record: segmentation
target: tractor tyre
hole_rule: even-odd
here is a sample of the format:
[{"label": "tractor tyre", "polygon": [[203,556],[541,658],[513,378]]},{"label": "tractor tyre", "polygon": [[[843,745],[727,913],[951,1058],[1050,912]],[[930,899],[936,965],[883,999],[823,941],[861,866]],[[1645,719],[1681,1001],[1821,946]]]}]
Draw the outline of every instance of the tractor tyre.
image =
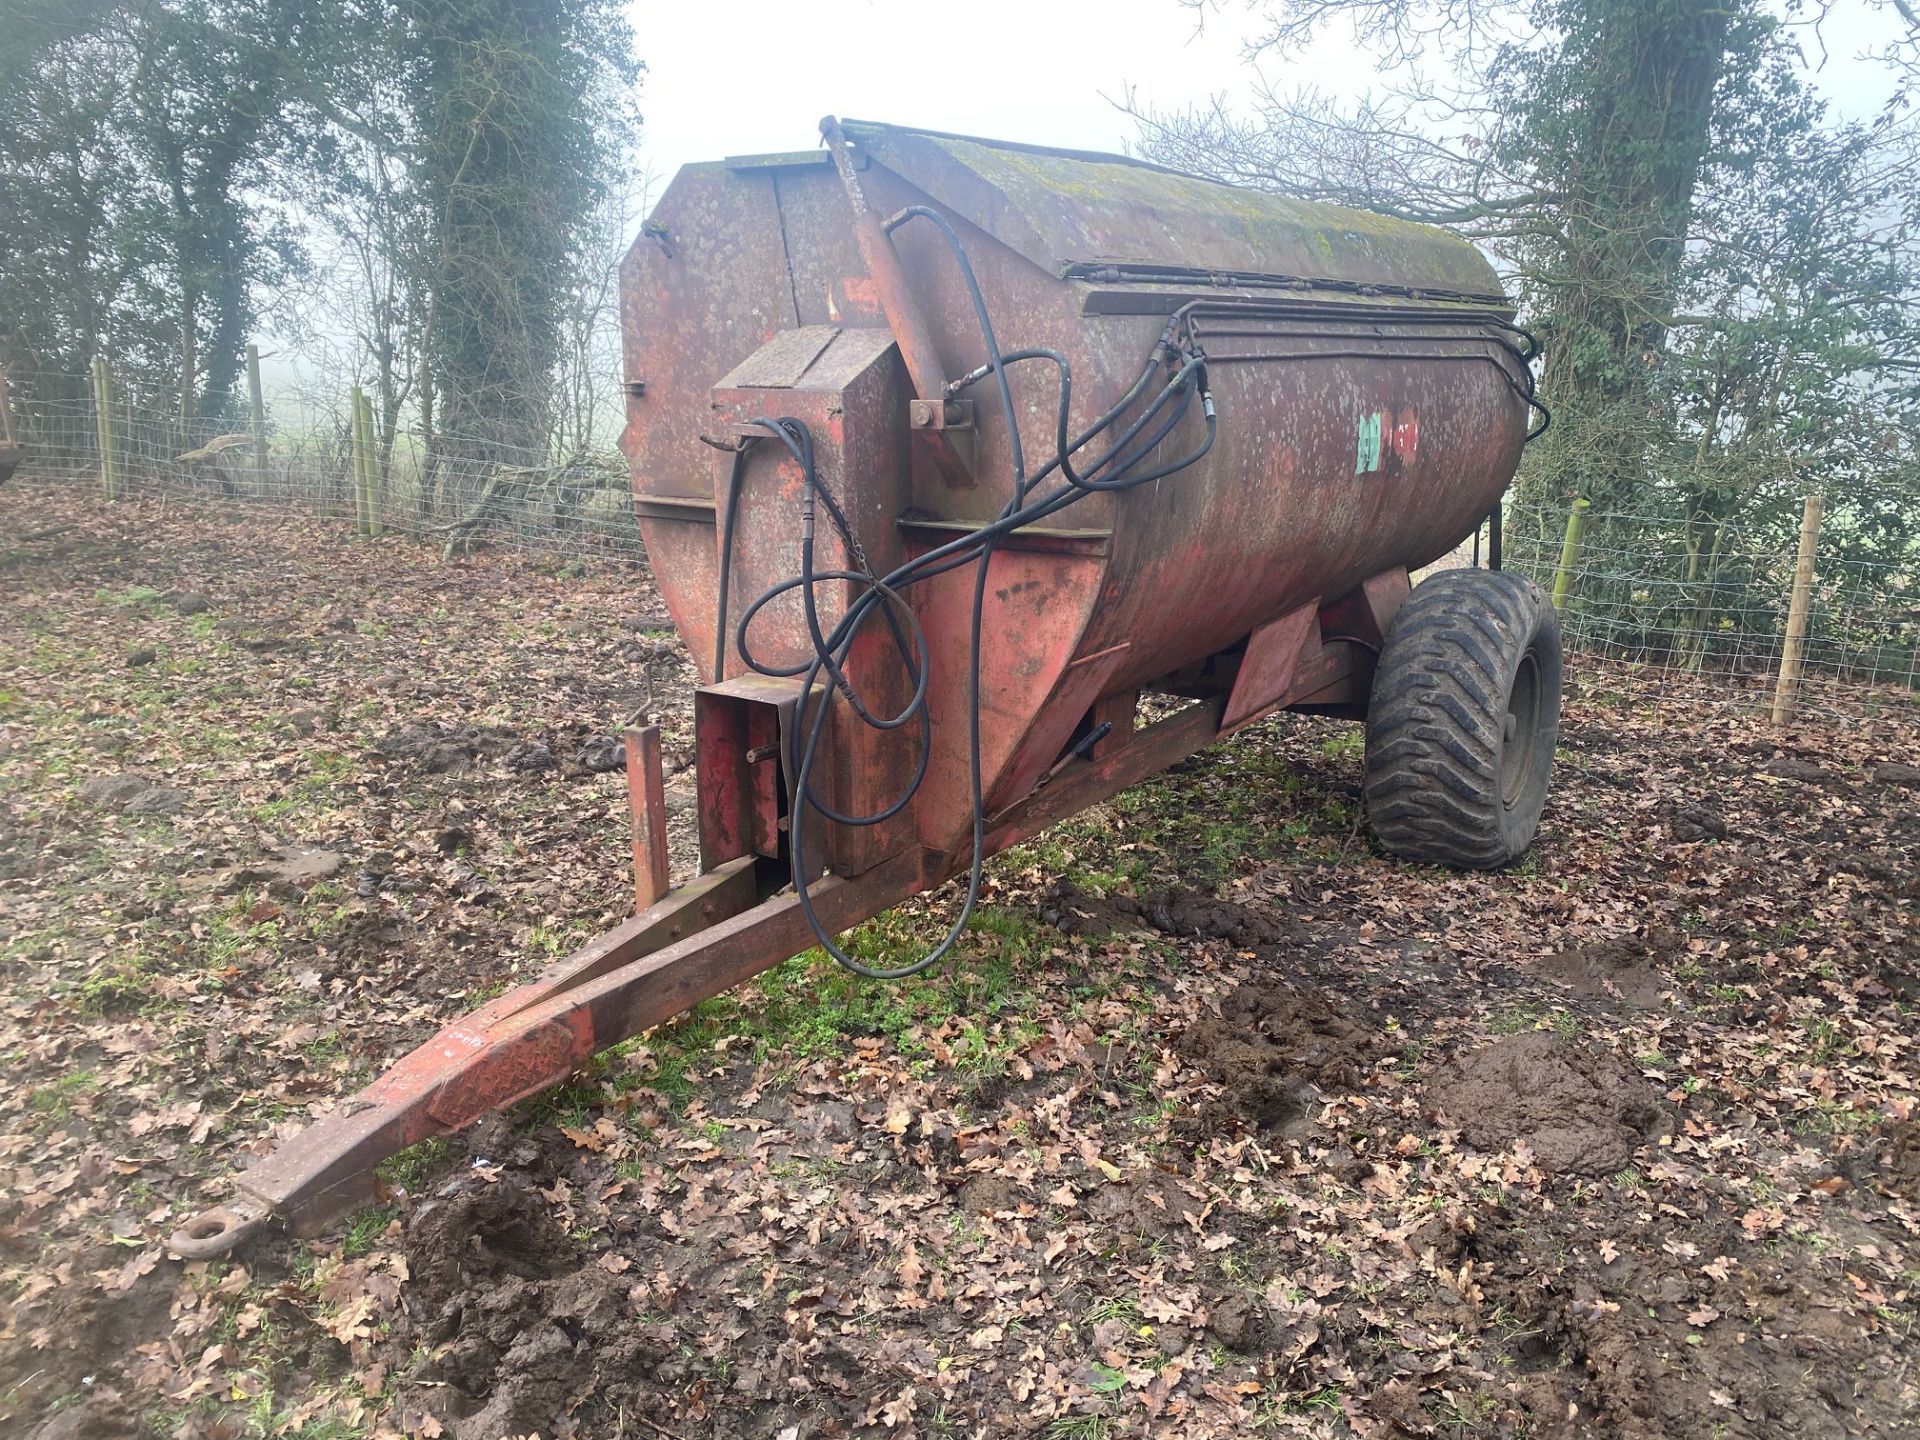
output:
[{"label": "tractor tyre", "polygon": [[1365,797],[1371,825],[1386,850],[1407,859],[1464,869],[1495,869],[1515,862],[1532,843],[1546,801],[1557,733],[1563,673],[1561,636],[1555,609],[1538,585],[1513,573],[1459,568],[1432,575],[1414,589],[1389,626],[1374,676],[1366,724]]}]

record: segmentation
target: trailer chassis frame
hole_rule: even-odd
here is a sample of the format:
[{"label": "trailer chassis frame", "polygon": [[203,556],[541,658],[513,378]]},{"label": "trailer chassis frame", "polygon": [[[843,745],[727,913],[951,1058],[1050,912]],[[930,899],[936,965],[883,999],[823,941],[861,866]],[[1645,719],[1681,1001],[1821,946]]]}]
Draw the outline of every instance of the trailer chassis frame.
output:
[{"label": "trailer chassis frame", "polygon": [[[312,1234],[373,1197],[377,1162],[423,1140],[449,1134],[565,1080],[598,1052],[651,1028],[814,946],[815,939],[782,867],[764,856],[744,855],[716,865],[540,974],[447,1026],[349,1099],[256,1161],[238,1177],[236,1197],[189,1219],[170,1237],[172,1251],[186,1259],[207,1260],[232,1250],[281,1218],[295,1234]],[[1381,635],[1408,586],[1404,570],[1382,576],[1306,618],[1282,617],[1218,661],[1204,697],[1135,730],[1136,695],[1102,703],[1099,742],[1070,751],[1025,797],[988,817],[986,849],[996,854],[1204,749],[1228,733],[1280,708],[1362,714]],[[824,876],[810,891],[820,919],[837,931],[848,929],[966,869],[970,852],[910,847],[855,876]],[[630,762],[638,894],[645,895],[665,869],[659,767]],[[1259,643],[1264,632],[1284,633],[1293,643],[1278,665]],[[1337,621],[1354,632],[1325,637],[1321,623]],[[1242,679],[1268,693],[1249,700]]]}]

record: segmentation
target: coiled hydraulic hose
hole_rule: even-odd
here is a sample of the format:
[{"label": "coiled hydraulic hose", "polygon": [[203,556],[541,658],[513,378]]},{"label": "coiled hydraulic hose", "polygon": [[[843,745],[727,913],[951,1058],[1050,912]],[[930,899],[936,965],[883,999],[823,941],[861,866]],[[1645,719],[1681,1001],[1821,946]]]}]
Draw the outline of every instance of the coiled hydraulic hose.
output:
[{"label": "coiled hydraulic hose", "polygon": [[[901,978],[923,971],[951,952],[977,904],[984,863],[985,816],[980,745],[979,657],[989,559],[995,539],[1013,529],[1059,511],[1092,490],[1064,484],[1036,502],[1016,509],[1011,502],[994,523],[911,561],[882,578],[866,567],[841,510],[819,478],[805,424],[787,418],[754,421],[800,464],[804,477],[800,574],[765,591],[742,614],[734,638],[744,662],[757,672],[775,676],[804,675],[794,728],[797,754],[790,757],[796,798],[790,833],[790,853],[797,896],[821,947],[848,969],[871,978]],[[857,826],[878,824],[900,813],[911,801],[927,772],[933,747],[927,700],[929,677],[925,632],[901,592],[906,586],[970,563],[976,566],[970,616],[967,709],[972,852],[962,910],[939,943],[909,965],[885,969],[865,965],[846,952],[815,916],[806,878],[808,811],[834,823]],[[883,729],[899,728],[917,719],[920,733],[913,773],[896,798],[867,815],[839,812],[814,789],[813,773],[828,711],[827,703],[812,704],[811,695],[823,671],[864,723]],[[859,698],[841,668],[853,640],[876,606],[884,607],[903,666],[914,690],[898,714],[878,718]],[[774,665],[753,655],[749,639],[751,624],[763,607],[792,590],[801,590],[814,654],[794,667]],[[827,511],[860,570],[815,569],[815,498]],[[820,624],[813,588],[822,582],[849,581],[866,586],[829,633]],[[1112,479],[1127,483],[1145,483],[1176,471],[1203,456],[1215,430],[1208,396],[1208,436],[1196,451],[1169,465]],[[1188,387],[1147,443],[1136,448],[1129,465],[1145,458],[1185,415],[1194,392]],[[1085,482],[1114,466],[1128,440],[1124,437],[1085,469]],[[1190,375],[1177,383],[1191,387]]]},{"label": "coiled hydraulic hose", "polygon": [[[788,762],[795,777],[789,846],[796,895],[817,941],[841,965],[868,978],[895,979],[920,973],[951,953],[977,905],[985,861],[985,814],[981,752],[980,652],[989,564],[996,542],[1015,529],[1050,516],[1092,493],[1127,489],[1173,475],[1207,454],[1218,428],[1202,354],[1178,344],[1171,321],[1139,376],[1117,403],[1078,436],[1068,436],[1073,379],[1064,355],[1040,348],[1001,352],[982,293],[958,236],[943,216],[925,207],[911,207],[889,222],[890,229],[913,218],[927,218],[943,234],[966,284],[989,361],[948,387],[949,396],[993,376],[1005,417],[1015,473],[1012,497],[993,522],[901,565],[883,578],[872,571],[837,500],[819,478],[811,435],[804,423],[791,417],[754,419],[753,424],[797,461],[803,476],[799,574],[764,591],[740,615],[733,637],[742,661],[759,674],[803,678]],[[807,878],[808,812],[836,824],[865,827],[895,817],[911,802],[927,772],[932,754],[928,652],[924,630],[903,594],[905,587],[969,564],[976,566],[969,621],[967,698],[971,853],[965,896],[959,912],[941,940],[913,962],[889,969],[865,965],[842,948],[814,911]],[[849,815],[836,810],[813,786],[813,772],[830,705],[812,694],[823,673],[862,723],[886,731],[919,722],[914,772],[898,795],[868,815]],[[885,617],[912,693],[896,715],[877,716],[856,692],[843,669],[852,641],[878,608]],[[1049,360],[1060,374],[1053,456],[1029,476],[1008,374],[1011,364]],[[765,606],[796,588],[801,594],[813,654],[799,665],[779,666],[757,659],[748,640],[752,621]],[[1138,469],[1185,417],[1198,394],[1207,423],[1203,441],[1190,454],[1149,470]],[[854,569],[815,569],[817,510],[824,508]],[[863,587],[830,631],[821,622],[815,586],[843,580]],[[1072,458],[1115,427],[1148,390],[1164,366],[1172,372],[1142,410],[1098,456],[1076,469]],[[727,550],[744,477],[737,466],[730,479],[723,549]],[[1033,488],[1057,470],[1065,481],[1029,501]],[[722,609],[721,660],[726,640]]]}]

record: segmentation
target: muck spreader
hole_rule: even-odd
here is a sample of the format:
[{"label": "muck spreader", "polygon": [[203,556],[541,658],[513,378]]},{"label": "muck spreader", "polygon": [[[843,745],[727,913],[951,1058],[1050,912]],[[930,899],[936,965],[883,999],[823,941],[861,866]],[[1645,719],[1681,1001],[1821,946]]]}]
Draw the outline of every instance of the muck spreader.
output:
[{"label": "muck spreader", "polygon": [[[694,699],[700,873],[669,890],[659,734],[628,732],[637,914],[539,976],[462,1017],[240,1175],[233,1199],[183,1224],[171,1244],[184,1257],[220,1255],[277,1218],[305,1233],[367,1198],[378,1160],[562,1082],[593,1055],[814,946],[862,974],[898,978],[948,955],[975,909],[985,859],[1281,709],[1365,720],[1367,811],[1384,847],[1414,860],[1490,869],[1515,860],[1532,840],[1545,799],[1560,704],[1560,631],[1539,588],[1498,568],[1498,510],[1525,443],[1547,420],[1533,393],[1533,345],[1480,253],[1447,231],[1240,189],[1126,159],[827,118],[822,149],[687,165],[663,195],[622,265],[622,301],[633,503],[656,583],[701,677]],[[952,880],[964,887],[942,941],[885,969],[861,964],[834,937],[887,908]],[[1412,589],[1408,575],[1451,551],[1486,523],[1490,566],[1442,570]]]}]

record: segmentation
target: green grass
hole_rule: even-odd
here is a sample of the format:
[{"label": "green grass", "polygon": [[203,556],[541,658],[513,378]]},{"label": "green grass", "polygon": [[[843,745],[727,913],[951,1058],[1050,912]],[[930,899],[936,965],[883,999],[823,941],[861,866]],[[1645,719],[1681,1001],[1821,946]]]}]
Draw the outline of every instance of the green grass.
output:
[{"label": "green grass", "polygon": [[1108,1320],[1119,1320],[1130,1328],[1140,1325],[1142,1316],[1137,1302],[1130,1297],[1122,1296],[1107,1296],[1096,1300],[1088,1309],[1084,1317],[1086,1324],[1095,1325]]},{"label": "green grass", "polygon": [[1796,1117],[1794,1127],[1797,1133],[1828,1136],[1857,1135],[1871,1133],[1879,1123],[1879,1114],[1870,1108],[1859,1108],[1846,1101],[1815,1096],[1807,1108]]},{"label": "green grass", "polygon": [[[1328,862],[1366,854],[1355,806],[1330,790],[1326,781],[1283,751],[1281,727],[1300,724],[1298,717],[1282,716],[1248,731],[1233,743],[1201,752],[1174,774],[1156,775],[998,858],[998,873],[1015,875],[1034,869],[1066,879],[1099,896],[1154,880],[1179,883],[1183,888],[1213,890],[1236,875],[1290,857]],[[1318,743],[1317,752],[1334,769],[1351,770],[1364,746],[1363,731],[1350,726]]]},{"label": "green grass", "polygon": [[1256,1430],[1272,1430],[1283,1425],[1291,1433],[1294,1427],[1289,1422],[1295,1418],[1311,1415],[1316,1411],[1338,1413],[1342,1410],[1343,1392],[1339,1385],[1329,1384],[1311,1390],[1276,1394],[1269,1397],[1263,1404],[1255,1422]]},{"label": "green grass", "polygon": [[[1346,853],[1358,830],[1354,807],[1306,774],[1275,743],[1276,735],[1263,724],[1230,745],[1202,753],[1183,773],[1157,776],[1114,798],[1110,807],[1126,819],[1135,843],[1151,850],[1189,887],[1213,889],[1233,876],[1272,861],[1293,857],[1334,860]],[[1344,765],[1359,732],[1353,729],[1334,736],[1321,745],[1321,754]],[[1273,723],[1298,723],[1289,716]]]},{"label": "green grass", "polygon": [[1848,1037],[1832,1019],[1822,1016],[1805,1019],[1801,1025],[1810,1043],[1809,1059],[1815,1066],[1826,1066],[1856,1053],[1856,1048]]},{"label": "green grass", "polygon": [[420,1140],[419,1144],[410,1144],[398,1154],[381,1161],[376,1172],[389,1185],[411,1192],[419,1189],[447,1157],[447,1140],[437,1135],[429,1140]]},{"label": "green grass", "polygon": [[[79,984],[54,984],[55,991],[70,997],[77,1010],[90,1015],[149,1013],[170,1008],[175,1002],[163,996],[154,983],[158,976],[199,974],[205,985],[217,989],[226,973],[281,956],[284,926],[278,917],[256,922],[249,917],[260,897],[244,891],[223,908],[201,913],[185,928],[165,905],[156,905],[156,913],[140,925],[132,950],[103,959]],[[175,894],[165,884],[148,896],[157,903]]]},{"label": "green grass", "polygon": [[97,1077],[89,1069],[69,1072],[50,1082],[30,1089],[26,1093],[27,1107],[35,1118],[36,1129],[47,1130],[65,1122],[73,1113],[75,1101],[94,1092],[98,1087]]},{"label": "green grass", "polygon": [[1563,1040],[1573,1041],[1581,1034],[1582,1024],[1578,1016],[1568,1010],[1532,1002],[1524,1002],[1490,1017],[1486,1025],[1490,1033],[1505,1036],[1543,1028],[1550,1029]]},{"label": "green grass", "polygon": [[155,588],[142,585],[130,585],[116,591],[102,589],[96,592],[96,601],[122,609],[156,609],[163,603],[163,592]]},{"label": "green grass", "polygon": [[[680,1110],[698,1089],[700,1067],[713,1061],[715,1045],[725,1037],[736,1054],[744,1047],[755,1063],[797,1064],[848,1054],[861,1039],[877,1039],[911,1062],[930,1068],[943,1061],[957,1074],[984,1077],[1000,1074],[1041,1032],[1031,1020],[1049,933],[1025,910],[984,907],[976,911],[955,963],[901,981],[873,982],[846,970],[817,949],[790,959],[726,995],[706,1000],[648,1034],[606,1051],[580,1078],[528,1103],[535,1117],[570,1125],[590,1125],[605,1096],[648,1091]],[[873,918],[842,939],[850,955],[875,968],[897,967],[937,941],[945,928],[938,914],[910,905]]]},{"label": "green grass", "polygon": [[1044,1433],[1046,1440],[1103,1440],[1110,1434],[1111,1422],[1105,1415],[1081,1415],[1060,1417],[1050,1422]]},{"label": "green grass", "polygon": [[326,881],[315,885],[305,893],[300,902],[299,911],[305,934],[314,940],[324,940],[341,932],[353,917],[355,910],[348,902],[346,889],[336,882]]},{"label": "green grass", "polygon": [[341,1255],[348,1260],[373,1251],[399,1212],[392,1208],[384,1206],[367,1206],[356,1212],[349,1221],[342,1243]]},{"label": "green grass", "polygon": [[157,1006],[159,1002],[152,989],[153,970],[150,958],[143,952],[137,952],[130,958],[110,960],[82,981],[73,993],[76,1006],[82,1013],[97,1016],[141,1013]]},{"label": "green grass", "polygon": [[216,972],[227,969],[260,951],[276,955],[282,927],[276,918],[255,922],[248,917],[258,901],[258,896],[242,892],[228,909],[203,916],[194,923],[196,932],[187,948],[188,963],[194,968]]},{"label": "green grass", "polygon": [[1348,727],[1325,741],[1318,747],[1319,754],[1325,759],[1336,761],[1362,759],[1365,751],[1365,730],[1363,725],[1356,724]]},{"label": "green grass", "polygon": [[591,1058],[576,1076],[526,1101],[515,1113],[531,1128],[569,1127],[576,1129],[589,1129],[596,1119],[605,1097],[602,1085],[616,1056],[633,1046],[635,1041]]},{"label": "green grass", "polygon": [[367,1426],[356,1424],[338,1416],[322,1415],[308,1417],[295,1429],[291,1423],[299,1407],[282,1407],[271,1385],[266,1385],[241,1408],[233,1406],[228,1398],[210,1397],[185,1405],[155,1407],[143,1412],[142,1419],[154,1435],[169,1440],[186,1433],[230,1435],[239,1440],[265,1440],[288,1433],[301,1440],[368,1440],[374,1432]]},{"label": "green grass", "polygon": [[356,763],[351,756],[327,751],[308,753],[302,758],[307,772],[290,782],[281,794],[254,807],[253,814],[256,819],[267,823],[330,808],[349,785]]}]

